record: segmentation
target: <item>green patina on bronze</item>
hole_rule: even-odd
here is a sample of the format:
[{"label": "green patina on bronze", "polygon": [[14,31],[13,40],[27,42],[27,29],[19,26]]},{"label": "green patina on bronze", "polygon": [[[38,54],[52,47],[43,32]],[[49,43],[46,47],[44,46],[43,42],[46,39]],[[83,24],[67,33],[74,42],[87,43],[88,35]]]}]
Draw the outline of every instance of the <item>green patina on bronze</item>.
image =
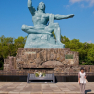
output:
[{"label": "green patina on bronze", "polygon": [[[65,48],[65,44],[62,44],[61,41],[61,31],[58,23],[54,23],[54,20],[58,20],[72,18],[74,15],[73,14],[69,15],[61,15],[57,14],[57,15],[46,13],[45,12],[45,4],[42,2],[40,2],[38,7],[36,11],[35,9],[32,5],[32,0],[28,0],[28,8],[32,16],[32,19],[34,26],[32,26],[22,25],[22,28],[21,28],[24,32],[28,33],[28,35],[26,43],[24,48]],[[55,38],[54,37],[52,33],[54,30]]]}]

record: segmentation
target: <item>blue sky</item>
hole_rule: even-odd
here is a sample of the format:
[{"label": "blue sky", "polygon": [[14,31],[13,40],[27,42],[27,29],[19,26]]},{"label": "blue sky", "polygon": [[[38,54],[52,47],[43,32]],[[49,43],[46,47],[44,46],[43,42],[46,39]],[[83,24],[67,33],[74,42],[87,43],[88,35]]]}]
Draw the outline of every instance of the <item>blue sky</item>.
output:
[{"label": "blue sky", "polygon": [[[59,23],[59,24],[61,28],[61,32],[62,36],[66,36],[67,37],[71,40],[75,38],[80,40],[80,42],[83,42],[94,43],[94,0],[32,0],[33,5],[36,9],[40,1],[45,2],[46,6],[46,13],[59,14],[64,15],[73,14],[75,15],[74,18],[67,19],[61,20],[56,20],[55,22]],[[27,34],[21,30],[21,26],[24,24],[31,26],[33,26],[32,19],[32,17],[27,7],[27,0],[0,0],[0,36],[4,35],[6,37],[12,37],[16,38],[20,36],[24,36],[23,37],[27,36]]]}]

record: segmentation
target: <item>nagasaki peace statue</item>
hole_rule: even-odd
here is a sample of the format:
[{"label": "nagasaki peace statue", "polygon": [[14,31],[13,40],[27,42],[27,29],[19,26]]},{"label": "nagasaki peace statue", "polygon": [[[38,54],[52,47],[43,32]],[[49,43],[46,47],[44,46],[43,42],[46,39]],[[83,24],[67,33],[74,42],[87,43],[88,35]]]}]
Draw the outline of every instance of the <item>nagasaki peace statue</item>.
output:
[{"label": "nagasaki peace statue", "polygon": [[[54,23],[54,20],[58,20],[71,18],[74,16],[73,14],[69,15],[61,15],[57,14],[57,15],[46,13],[45,12],[45,4],[42,2],[39,3],[39,5],[35,11],[35,9],[32,5],[32,0],[27,0],[28,2],[28,8],[32,16],[32,19],[34,26],[32,26],[22,25],[21,29],[28,34],[26,42],[24,48],[18,48],[17,54],[16,57],[11,56],[4,60],[4,73],[9,71],[9,72],[14,74],[15,71],[15,73],[26,74],[31,73],[35,74],[36,70],[39,71],[47,73],[66,73],[68,72],[69,74],[70,70],[69,65],[70,65],[74,66],[79,64],[79,56],[78,52],[71,51],[70,48],[65,48],[65,44],[62,44],[61,41],[61,31],[58,23]],[[73,71],[79,69],[78,67],[73,67],[72,69]],[[51,33],[54,32],[55,36],[55,38],[54,39],[54,35]],[[69,59],[66,59],[66,56],[69,56]],[[70,58],[70,54],[73,58],[73,59]],[[66,67],[64,66],[65,64],[66,66]]]},{"label": "nagasaki peace statue", "polygon": [[[27,39],[25,44],[24,48],[65,48],[65,44],[62,44],[61,41],[61,31],[58,23],[54,23],[54,20],[58,20],[72,18],[74,15],[73,14],[69,15],[58,15],[57,13],[57,15],[46,13],[45,12],[45,4],[42,2],[40,2],[38,8],[37,6],[37,11],[32,5],[32,0],[28,0],[28,8],[32,16],[32,19],[34,26],[32,26],[22,25],[21,29],[25,32],[28,33]],[[52,33],[53,32],[53,30],[56,38],[56,40],[54,37]]]}]

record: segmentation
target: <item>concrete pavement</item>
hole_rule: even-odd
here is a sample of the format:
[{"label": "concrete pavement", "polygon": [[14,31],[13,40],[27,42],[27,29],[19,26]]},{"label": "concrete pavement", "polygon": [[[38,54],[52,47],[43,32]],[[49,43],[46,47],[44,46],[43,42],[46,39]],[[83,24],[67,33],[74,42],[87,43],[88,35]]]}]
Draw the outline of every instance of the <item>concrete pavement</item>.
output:
[{"label": "concrete pavement", "polygon": [[[25,82],[0,82],[0,94],[80,94],[79,84],[76,82],[65,82],[51,83],[29,83],[29,84]],[[86,85],[86,94],[94,94],[94,82],[88,82]]]}]

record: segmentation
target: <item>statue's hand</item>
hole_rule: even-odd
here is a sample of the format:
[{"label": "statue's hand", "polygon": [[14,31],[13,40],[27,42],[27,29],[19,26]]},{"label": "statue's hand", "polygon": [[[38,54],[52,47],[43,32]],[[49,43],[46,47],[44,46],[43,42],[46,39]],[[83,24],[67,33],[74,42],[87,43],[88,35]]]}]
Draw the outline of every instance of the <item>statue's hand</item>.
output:
[{"label": "statue's hand", "polygon": [[74,14],[70,14],[72,15],[69,15],[69,19],[70,18],[74,17]]},{"label": "statue's hand", "polygon": [[31,6],[32,4],[32,0],[28,0],[28,6]]},{"label": "statue's hand", "polygon": [[32,0],[29,0],[27,1],[32,3]]}]

